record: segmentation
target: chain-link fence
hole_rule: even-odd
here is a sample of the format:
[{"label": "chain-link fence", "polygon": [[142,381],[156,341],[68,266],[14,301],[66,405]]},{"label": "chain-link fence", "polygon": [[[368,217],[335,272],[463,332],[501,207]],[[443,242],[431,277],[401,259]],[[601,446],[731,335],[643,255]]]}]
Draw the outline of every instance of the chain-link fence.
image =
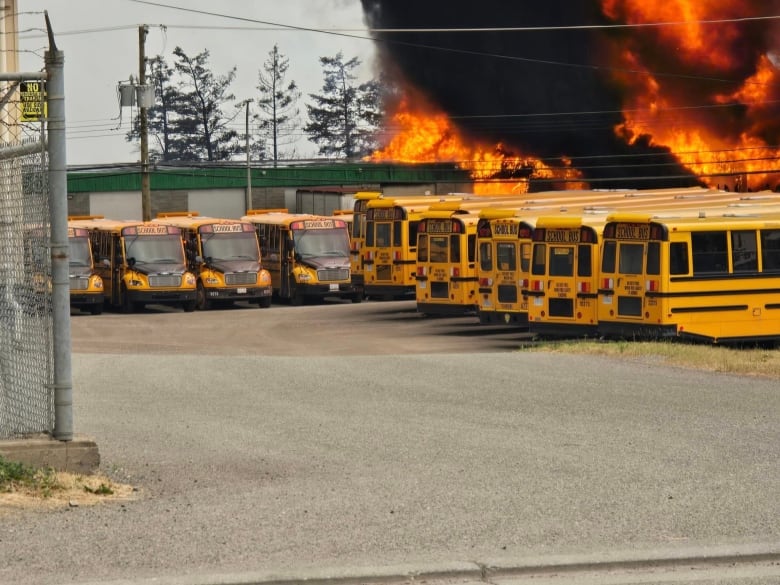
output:
[{"label": "chain-link fence", "polygon": [[0,239],[0,440],[53,430],[55,421],[54,392],[52,282],[48,165],[44,135],[46,117],[44,80],[18,81],[0,73]]}]

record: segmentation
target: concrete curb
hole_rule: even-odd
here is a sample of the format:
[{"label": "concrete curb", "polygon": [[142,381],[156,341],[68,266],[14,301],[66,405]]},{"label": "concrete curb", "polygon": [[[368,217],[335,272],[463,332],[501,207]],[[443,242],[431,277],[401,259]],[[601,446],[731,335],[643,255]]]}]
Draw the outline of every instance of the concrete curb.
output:
[{"label": "concrete curb", "polygon": [[100,457],[97,444],[92,438],[81,435],[75,435],[72,441],[62,441],[56,440],[48,435],[42,434],[31,437],[20,439],[0,440],[0,456],[8,460],[39,468],[50,467],[58,471],[64,471],[85,475],[93,473],[98,469],[100,462]]},{"label": "concrete curb", "polygon": [[483,582],[493,578],[585,572],[639,569],[694,565],[711,565],[773,561],[780,562],[780,542],[744,545],[732,545],[634,551],[621,551],[585,554],[534,556],[519,559],[504,558],[468,561],[369,567],[330,568],[282,571],[265,571],[194,576],[178,576],[86,582],[81,585],[345,585],[355,585],[375,583],[396,583],[442,579],[467,579]]}]

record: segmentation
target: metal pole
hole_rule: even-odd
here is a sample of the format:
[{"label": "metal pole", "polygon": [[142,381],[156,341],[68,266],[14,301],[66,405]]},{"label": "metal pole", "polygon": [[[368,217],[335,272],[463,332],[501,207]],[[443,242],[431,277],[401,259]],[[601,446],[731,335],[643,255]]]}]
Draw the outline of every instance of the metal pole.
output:
[{"label": "metal pole", "polygon": [[[149,168],[148,129],[147,108],[139,103],[139,126],[141,146],[141,182],[142,204],[142,219],[148,222],[151,218],[151,202]],[[148,30],[148,26],[142,25],[139,28],[139,85],[143,87],[146,83],[145,58],[145,40]]]},{"label": "metal pole", "polygon": [[71,441],[73,437],[73,421],[69,274],[69,248],[67,232],[67,159],[66,155],[64,81],[64,53],[57,50],[50,31],[50,49],[45,52],[45,64],[48,75],[47,89],[48,97],[48,164],[51,237],[53,330],[54,402],[54,438],[63,441]]},{"label": "metal pole", "polygon": [[246,189],[245,204],[246,212],[247,214],[252,207],[252,184],[251,177],[250,154],[249,122],[249,104],[251,100],[247,100],[246,103]]}]

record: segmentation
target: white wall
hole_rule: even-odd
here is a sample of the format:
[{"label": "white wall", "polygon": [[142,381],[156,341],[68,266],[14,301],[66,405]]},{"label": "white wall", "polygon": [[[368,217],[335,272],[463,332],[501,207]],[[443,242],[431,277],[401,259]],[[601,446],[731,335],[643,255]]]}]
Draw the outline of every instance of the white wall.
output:
[{"label": "white wall", "polygon": [[215,189],[211,190],[193,190],[188,192],[188,211],[196,211],[203,216],[232,219],[236,219],[245,215],[246,197],[245,189]]},{"label": "white wall", "polygon": [[90,215],[102,215],[108,219],[125,220],[123,219],[138,220],[142,220],[143,216],[141,191],[136,192],[126,192],[94,193],[90,194],[90,200],[89,205]]}]

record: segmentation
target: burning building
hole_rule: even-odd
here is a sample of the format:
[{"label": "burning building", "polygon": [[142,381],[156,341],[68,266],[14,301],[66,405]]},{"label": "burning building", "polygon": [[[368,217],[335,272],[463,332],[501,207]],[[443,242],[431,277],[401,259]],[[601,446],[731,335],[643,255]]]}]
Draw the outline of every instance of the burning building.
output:
[{"label": "burning building", "polygon": [[388,134],[385,146],[374,154],[375,160],[422,161],[451,160],[473,170],[475,178],[530,179],[557,181],[573,186],[644,188],[701,184],[756,189],[780,185],[780,165],[777,160],[780,125],[780,74],[780,0],[551,0],[531,3],[490,0],[475,2],[388,0],[361,0],[368,24],[373,29],[383,70],[399,90],[389,104]]}]

